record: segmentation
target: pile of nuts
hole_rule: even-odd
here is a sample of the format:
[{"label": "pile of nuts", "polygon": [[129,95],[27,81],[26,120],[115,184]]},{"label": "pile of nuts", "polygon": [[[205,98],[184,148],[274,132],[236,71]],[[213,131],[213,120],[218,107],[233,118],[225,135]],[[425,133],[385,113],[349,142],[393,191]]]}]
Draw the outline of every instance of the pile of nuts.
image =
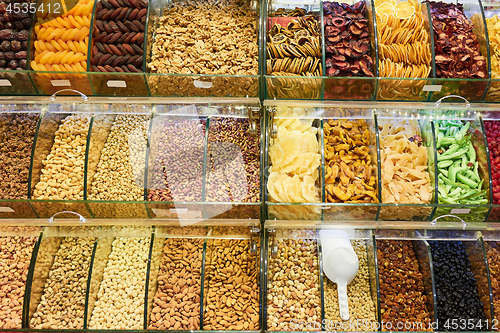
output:
[{"label": "pile of nuts", "polygon": [[267,50],[267,74],[281,76],[299,75],[308,76],[321,76],[322,72],[321,59],[320,24],[314,16],[310,15],[291,19],[277,17],[273,18],[274,24],[268,33]]},{"label": "pile of nuts", "polygon": [[321,308],[318,255],[316,241],[308,239],[288,239],[286,240],[278,240],[278,253],[276,258],[270,257],[268,270],[267,327],[268,331],[279,331],[296,330],[321,331]]},{"label": "pile of nuts", "polygon": [[206,201],[233,202],[258,202],[260,198],[260,126],[254,139],[249,132],[249,120],[241,118],[211,118],[209,123],[208,146],[208,150],[209,166],[207,166],[207,178]]},{"label": "pile of nuts", "polygon": [[143,329],[144,321],[144,306],[146,275],[150,244],[150,238],[128,237],[117,237],[113,242],[112,251],[109,256],[107,265],[104,271],[103,279],[99,287],[98,298],[95,304],[88,327],[90,329],[121,329],[138,330]]},{"label": "pile of nuts", "polygon": [[28,181],[30,164],[33,142],[37,125],[40,115],[39,113],[21,113],[19,114],[6,114],[0,115],[0,197],[3,199],[27,199],[28,193]]},{"label": "pile of nuts", "polygon": [[84,200],[84,167],[88,133],[91,116],[84,114],[79,114],[66,117],[61,123],[55,134],[54,142],[50,153],[42,163],[43,167],[40,177],[40,181],[36,184],[32,196],[33,199],[69,200]]},{"label": "pile of nuts", "polygon": [[158,124],[159,129],[156,131],[156,123],[153,127],[150,152],[151,165],[148,183],[148,200],[153,201],[202,201],[204,147],[206,122],[198,120],[165,120],[161,119]]},{"label": "pile of nuts", "polygon": [[366,8],[366,2],[360,1],[353,5],[335,2],[325,1],[323,6],[325,30],[326,64],[326,76],[355,76],[374,77],[373,61],[370,55],[370,41]]},{"label": "pile of nuts", "polygon": [[487,257],[489,269],[489,273],[491,280],[491,287],[492,289],[493,301],[494,319],[500,320],[500,243],[496,242],[485,242],[485,248],[487,252]]},{"label": "pile of nuts", "polygon": [[[28,42],[31,26],[32,13],[26,10],[21,10],[17,12],[12,8],[14,4],[18,4],[20,8],[24,8],[32,3],[32,0],[20,0],[16,1],[2,0],[0,3],[0,11],[1,15],[0,26],[0,70],[27,70],[27,58]],[[11,10],[8,11],[9,5]]]},{"label": "pile of nuts", "polygon": [[0,237],[0,281],[2,281],[2,286],[0,290],[0,295],[2,311],[0,315],[0,329],[6,330],[11,329],[20,329],[22,326],[22,314],[24,303],[24,298],[27,276],[34,246],[39,237],[24,237],[16,236],[8,237]]},{"label": "pile of nuts", "polygon": [[359,263],[359,269],[356,276],[347,287],[347,291],[349,310],[349,319],[351,323],[363,323],[360,325],[352,325],[348,322],[344,322],[340,316],[338,297],[337,285],[331,281],[326,277],[324,277],[325,285],[325,308],[326,330],[331,331],[376,331],[375,323],[376,319],[375,306],[371,291],[367,254],[367,248],[364,240],[351,240],[351,244],[358,257]]},{"label": "pile of nuts", "polygon": [[426,329],[430,327],[431,318],[427,305],[428,300],[424,290],[423,276],[421,272],[430,267],[420,267],[411,241],[405,240],[401,241],[391,240],[377,240],[377,248],[378,266],[380,286],[380,303],[382,320],[387,323],[392,323],[392,330],[397,330],[397,323],[403,323],[406,325],[417,323],[422,323],[422,328]]},{"label": "pile of nuts", "polygon": [[93,34],[93,40],[95,43],[92,48],[92,71],[99,72],[143,72],[143,49],[145,37],[144,33],[147,16],[148,0],[101,0],[97,2],[95,12],[96,17]]},{"label": "pile of nuts", "polygon": [[435,46],[436,76],[439,78],[451,78],[484,79],[488,77],[485,58],[481,55],[478,40],[473,31],[473,27],[470,21],[464,14],[462,4],[457,4],[429,1],[433,25],[435,40]]},{"label": "pile of nuts", "polygon": [[158,289],[154,298],[154,303],[148,327],[151,330],[200,330],[200,322],[201,278],[203,249],[204,239],[169,238],[165,240],[158,279]]},{"label": "pile of nuts", "polygon": [[[471,263],[462,241],[429,241],[431,251],[434,270],[434,280],[436,292],[436,298],[437,308],[433,310],[436,312],[438,321],[438,331],[444,331],[446,323],[453,319],[459,318],[464,320],[475,328],[478,323],[483,323],[486,318],[483,309],[484,305],[479,296],[477,283],[471,270]],[[450,330],[449,326],[446,330]]]},{"label": "pile of nuts", "polygon": [[85,302],[90,263],[96,238],[76,238],[68,237],[63,240],[55,256],[54,262],[51,268],[44,288],[44,292],[36,311],[30,321],[30,327],[36,329],[83,329]]},{"label": "pile of nuts", "polygon": [[109,200],[128,201],[143,200],[144,194],[144,177],[147,142],[147,133],[149,129],[150,116],[141,115],[127,115],[119,114],[115,119],[105,145],[101,153],[100,160],[89,190],[88,200]]},{"label": "pile of nuts", "polygon": [[196,1],[192,0],[183,1],[177,0],[171,2],[164,10],[163,15],[159,20],[159,24],[154,33],[155,39],[153,44],[151,61],[147,66],[155,73],[204,74],[258,75],[258,55],[257,30],[258,20],[250,14],[249,1],[245,0],[225,0],[221,1],[211,0]]},{"label": "pile of nuts", "polygon": [[259,273],[258,257],[250,255],[250,241],[234,239],[228,240],[209,240],[207,244],[206,267],[205,275],[204,298],[203,329],[208,330],[259,330],[260,311],[259,306],[259,287],[257,281]]},{"label": "pile of nuts", "polygon": [[369,131],[367,122],[363,119],[357,120],[329,120],[324,123],[324,137],[326,170],[325,180],[326,202],[363,203],[378,202],[376,185],[375,168],[372,164],[372,159],[370,150],[370,146],[374,144],[374,134]]}]

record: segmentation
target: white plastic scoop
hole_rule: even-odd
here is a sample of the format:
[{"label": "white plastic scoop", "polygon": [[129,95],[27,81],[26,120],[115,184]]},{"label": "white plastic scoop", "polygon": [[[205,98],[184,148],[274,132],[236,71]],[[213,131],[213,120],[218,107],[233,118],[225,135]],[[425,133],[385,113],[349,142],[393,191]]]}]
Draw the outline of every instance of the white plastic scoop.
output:
[{"label": "white plastic scoop", "polygon": [[323,272],[331,281],[337,284],[340,315],[342,320],[349,320],[349,311],[347,293],[347,285],[351,283],[358,271],[359,267],[359,260],[351,244],[349,234],[343,230],[320,230],[320,235],[322,243],[323,265]]}]

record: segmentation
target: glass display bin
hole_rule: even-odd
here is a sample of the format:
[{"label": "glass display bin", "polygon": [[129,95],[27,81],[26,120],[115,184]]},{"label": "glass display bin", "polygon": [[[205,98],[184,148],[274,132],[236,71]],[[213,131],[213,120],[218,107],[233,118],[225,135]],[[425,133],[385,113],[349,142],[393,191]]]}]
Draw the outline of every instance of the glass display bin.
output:
[{"label": "glass display bin", "polygon": [[[285,220],[362,221],[431,221],[435,219],[448,219],[447,215],[457,215],[469,222],[496,221],[498,202],[493,200],[493,194],[498,192],[496,175],[493,189],[492,176],[496,174],[497,164],[493,124],[500,129],[500,123],[494,122],[496,113],[486,105],[473,106],[453,103],[409,103],[396,106],[391,103],[352,103],[285,101],[265,101],[268,140],[265,153],[266,194],[265,199],[268,219]],[[495,162],[492,170],[491,159]]]},{"label": "glass display bin", "polygon": [[3,330],[24,329],[31,331],[59,330],[90,331],[130,330],[134,332],[155,330],[200,331],[218,330],[233,331],[260,331],[261,311],[261,276],[262,261],[259,223],[240,221],[228,224],[207,221],[184,227],[168,221],[157,221],[161,226],[121,223],[116,220],[114,226],[105,226],[90,218],[83,227],[64,219],[57,219],[58,226],[37,227],[33,226],[3,227],[0,231],[0,246],[3,265],[16,266],[1,273],[4,286],[1,305],[9,308],[1,322]]},{"label": "glass display bin", "polygon": [[[498,251],[496,226],[477,223],[463,224],[445,222],[434,224],[416,222],[409,224],[380,225],[375,229],[371,223],[335,222],[298,223],[293,221],[265,221],[265,256],[267,260],[264,274],[266,285],[264,297],[268,302],[264,305],[264,327],[266,331],[461,331],[491,331],[497,323],[493,305],[495,299],[492,286],[496,284],[496,266]],[[359,269],[347,287],[348,318],[344,317],[339,309],[338,281],[333,277],[328,277],[329,268],[341,263],[335,260],[336,252],[329,243],[340,242],[342,249],[350,243],[359,260]],[[304,294],[309,302],[299,302]],[[291,279],[301,282],[288,284]],[[311,287],[302,289],[302,283]],[[289,268],[283,271],[282,266]]]},{"label": "glass display bin", "polygon": [[70,217],[69,212],[77,213],[85,218],[118,218],[227,219],[238,219],[260,220],[262,215],[261,166],[264,133],[259,101],[255,99],[209,100],[180,99],[168,104],[144,100],[98,100],[85,102],[68,96],[53,102],[2,105],[1,119],[0,152],[4,158],[1,164],[2,203],[0,215],[4,218],[48,218],[57,213]]}]

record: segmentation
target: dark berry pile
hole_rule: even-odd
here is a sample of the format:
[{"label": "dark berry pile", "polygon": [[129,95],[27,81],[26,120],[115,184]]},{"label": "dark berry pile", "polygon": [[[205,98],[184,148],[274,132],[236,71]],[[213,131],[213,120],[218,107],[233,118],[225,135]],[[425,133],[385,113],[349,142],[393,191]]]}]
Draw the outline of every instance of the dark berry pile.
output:
[{"label": "dark berry pile", "polygon": [[[438,331],[449,331],[454,329],[449,324],[452,319],[464,319],[468,322],[471,319],[476,326],[478,321],[485,320],[485,315],[483,309],[483,302],[481,302],[478,293],[477,284],[470,267],[470,262],[464,246],[461,241],[430,241],[434,269],[435,283],[437,298],[437,307]],[[463,329],[457,328],[463,332]]]}]

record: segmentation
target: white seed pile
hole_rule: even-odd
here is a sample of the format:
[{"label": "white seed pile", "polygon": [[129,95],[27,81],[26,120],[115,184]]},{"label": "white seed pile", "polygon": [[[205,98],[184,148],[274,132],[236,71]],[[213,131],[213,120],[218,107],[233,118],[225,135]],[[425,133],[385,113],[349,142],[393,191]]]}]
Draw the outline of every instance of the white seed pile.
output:
[{"label": "white seed pile", "polygon": [[113,241],[112,248],[99,290],[88,328],[91,329],[119,329],[136,330],[143,329],[144,317],[144,308],[146,273],[150,244],[150,238],[126,237],[118,237]]},{"label": "white seed pile", "polygon": [[56,255],[44,288],[44,293],[38,306],[36,311],[30,321],[31,328],[38,329],[83,329],[85,301],[90,262],[95,241],[95,238],[81,238],[67,237],[62,242]]},{"label": "white seed pile", "polygon": [[72,200],[84,200],[83,190],[84,184],[84,166],[88,132],[91,116],[83,114],[67,116],[61,123],[55,134],[54,142],[50,153],[42,163],[43,167],[40,177],[40,181],[36,184],[33,194],[33,199]]},{"label": "white seed pile", "polygon": [[89,193],[88,199],[93,200],[115,200],[128,201],[143,200],[144,194],[144,177],[147,142],[147,134],[149,129],[150,117],[142,115],[118,115],[113,124],[105,145],[102,151],[95,175]]}]

